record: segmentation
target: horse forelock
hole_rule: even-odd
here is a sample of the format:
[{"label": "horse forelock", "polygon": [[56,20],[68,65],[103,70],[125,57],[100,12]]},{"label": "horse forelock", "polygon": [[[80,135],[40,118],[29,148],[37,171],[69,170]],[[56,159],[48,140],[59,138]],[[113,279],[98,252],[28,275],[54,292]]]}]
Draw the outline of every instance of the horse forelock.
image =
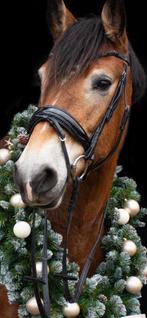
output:
[{"label": "horse forelock", "polygon": [[91,64],[97,58],[99,50],[102,44],[108,41],[105,35],[104,29],[101,20],[98,16],[93,16],[88,18],[82,18],[76,21],[55,43],[52,50],[50,55],[51,61],[49,71],[49,76],[48,80],[53,84],[62,81],[66,78],[71,78],[78,75],[83,73]]}]

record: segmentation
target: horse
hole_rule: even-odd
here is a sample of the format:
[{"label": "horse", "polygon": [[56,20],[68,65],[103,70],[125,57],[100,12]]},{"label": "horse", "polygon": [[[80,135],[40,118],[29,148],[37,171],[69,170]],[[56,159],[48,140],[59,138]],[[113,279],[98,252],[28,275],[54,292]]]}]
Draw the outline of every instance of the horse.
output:
[{"label": "horse", "polygon": [[[16,164],[15,171],[15,178],[23,200],[28,205],[33,207],[38,206],[46,210],[54,230],[63,235],[63,243],[66,239],[67,219],[67,211],[74,180],[80,181],[80,188],[70,228],[68,240],[68,259],[77,263],[82,271],[88,256],[96,241],[98,236],[102,237],[105,231],[103,219],[105,207],[110,193],[117,163],[127,132],[129,114],[133,103],[140,99],[145,89],[145,76],[142,68],[129,42],[126,29],[126,20],[125,9],[121,0],[105,0],[100,16],[93,16],[77,19],[73,15],[66,7],[62,0],[50,0],[48,4],[48,21],[52,36],[54,40],[54,44],[47,60],[39,70],[39,74],[41,81],[41,94],[37,114],[33,119],[29,141]],[[88,273],[90,276],[95,270],[97,265],[103,257],[102,248],[98,245]]]}]

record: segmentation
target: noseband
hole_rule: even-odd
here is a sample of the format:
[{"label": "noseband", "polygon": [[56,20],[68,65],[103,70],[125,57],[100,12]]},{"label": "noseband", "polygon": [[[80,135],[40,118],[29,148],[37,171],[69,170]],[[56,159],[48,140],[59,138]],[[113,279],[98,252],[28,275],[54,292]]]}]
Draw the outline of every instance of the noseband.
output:
[{"label": "noseband", "polygon": [[[90,267],[97,249],[99,243],[104,222],[105,215],[103,215],[100,221],[100,231],[93,247],[89,254],[77,284],[74,296],[71,296],[68,285],[68,281],[72,277],[68,277],[66,261],[67,257],[68,237],[74,209],[76,205],[77,197],[79,190],[80,182],[92,171],[97,169],[112,155],[113,155],[119,144],[129,116],[129,108],[126,101],[125,88],[128,71],[129,61],[125,56],[115,51],[108,51],[110,52],[103,53],[98,56],[99,58],[104,57],[113,56],[120,59],[124,62],[124,68],[119,80],[117,87],[110,103],[102,119],[92,135],[93,136],[89,136],[81,125],[67,112],[57,107],[51,105],[39,108],[33,115],[30,122],[30,133],[38,123],[42,121],[48,121],[53,126],[57,133],[60,140],[67,168],[68,176],[71,176],[73,180],[73,189],[68,209],[68,219],[66,231],[63,258],[63,266],[61,278],[63,279],[65,299],[71,302],[78,301]],[[48,281],[47,264],[47,215],[45,212],[44,227],[44,243],[42,259],[43,267],[42,282],[37,278],[35,258],[35,241],[34,226],[33,224],[32,237],[32,276],[31,278],[34,284],[34,290],[40,313],[42,318],[50,318],[50,302]],[[124,93],[124,100],[125,106],[123,115],[120,123],[118,136],[114,146],[107,155],[103,158],[94,162],[94,151],[100,136],[105,126],[110,120],[115,110],[117,109],[118,103]],[[85,152],[75,160],[75,161],[71,166],[66,147],[66,139],[64,130],[68,132],[75,140],[83,146]],[[86,163],[84,172],[78,177],[76,177],[74,171],[78,162],[82,158],[84,158]],[[42,303],[38,286],[39,282],[43,284],[44,306]],[[34,216],[34,223],[35,221],[35,214]]]}]

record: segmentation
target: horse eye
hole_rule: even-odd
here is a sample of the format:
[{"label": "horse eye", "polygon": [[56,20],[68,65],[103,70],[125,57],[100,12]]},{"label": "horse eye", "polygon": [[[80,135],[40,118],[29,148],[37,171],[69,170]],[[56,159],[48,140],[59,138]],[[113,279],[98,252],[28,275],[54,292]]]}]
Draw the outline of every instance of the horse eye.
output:
[{"label": "horse eye", "polygon": [[111,83],[112,85],[111,80],[104,78],[98,78],[100,79],[95,79],[92,84],[92,88],[94,89],[98,89],[104,91],[108,90],[108,89],[111,85]]}]

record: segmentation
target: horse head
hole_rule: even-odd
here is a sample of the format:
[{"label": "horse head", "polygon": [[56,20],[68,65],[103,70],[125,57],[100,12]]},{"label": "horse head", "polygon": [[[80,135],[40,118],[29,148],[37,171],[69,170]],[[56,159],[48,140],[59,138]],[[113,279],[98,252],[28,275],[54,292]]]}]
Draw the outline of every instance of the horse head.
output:
[{"label": "horse head", "polygon": [[[94,161],[99,161],[107,156],[115,146],[124,112],[126,106],[131,105],[133,92],[136,88],[133,87],[133,64],[130,59],[134,60],[132,50],[129,43],[126,31],[126,20],[124,7],[121,0],[107,0],[102,9],[101,16],[92,16],[76,20],[66,7],[62,0],[50,0],[48,6],[48,19],[51,33],[55,42],[53,47],[45,64],[40,68],[39,73],[41,80],[41,93],[39,106],[41,110],[50,105],[53,108],[61,110],[63,118],[63,112],[69,114],[83,130],[90,142],[97,128],[102,122],[115,96],[116,100],[115,102],[116,106],[111,118],[103,128],[97,139],[93,152]],[[47,207],[53,209],[61,204],[67,185],[68,170],[59,135],[51,122],[45,119],[38,122],[33,128],[28,143],[16,164],[16,181],[19,187],[24,201],[29,205]],[[81,175],[85,169],[86,162],[84,157],[85,151],[84,146],[66,127],[67,120],[62,128],[65,134],[66,151],[71,168],[76,161],[75,177]],[[126,132],[126,125],[122,134],[121,139],[114,156],[115,166]],[[119,91],[124,72],[125,72],[125,86]],[[139,62],[134,62],[135,67],[139,67]],[[136,79],[136,87],[140,79]],[[120,95],[118,100],[116,94]]]}]

